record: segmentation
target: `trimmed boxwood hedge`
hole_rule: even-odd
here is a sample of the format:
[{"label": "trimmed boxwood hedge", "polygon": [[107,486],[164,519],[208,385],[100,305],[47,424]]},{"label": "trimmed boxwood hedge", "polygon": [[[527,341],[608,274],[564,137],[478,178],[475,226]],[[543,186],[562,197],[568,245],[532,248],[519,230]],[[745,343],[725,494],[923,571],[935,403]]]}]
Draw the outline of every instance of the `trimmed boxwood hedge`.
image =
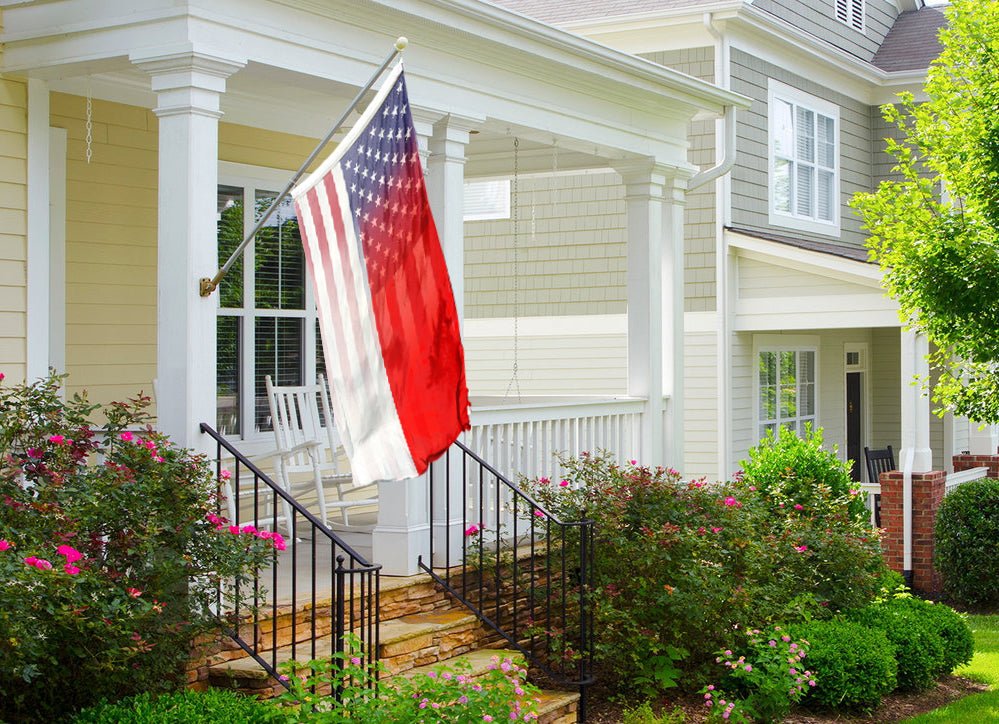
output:
[{"label": "trimmed boxwood hedge", "polygon": [[968,482],[958,487],[944,498],[937,515],[935,530],[935,566],[942,576],[944,592],[954,600],[967,605],[999,604],[999,488],[999,479],[982,479]]},{"label": "trimmed boxwood hedge", "polygon": [[278,708],[272,704],[224,690],[210,689],[204,692],[184,691],[156,696],[146,693],[131,697],[112,703],[103,703],[79,712],[73,720],[74,724],[230,724],[236,722],[251,724],[262,724],[287,720]]},{"label": "trimmed boxwood hedge", "polygon": [[884,695],[895,689],[897,666],[894,647],[882,630],[868,627],[848,620],[837,619],[826,621],[814,621],[792,627],[792,637],[809,641],[807,666],[815,675],[817,685],[809,691],[803,703],[808,706],[826,709],[867,711],[876,708]]}]

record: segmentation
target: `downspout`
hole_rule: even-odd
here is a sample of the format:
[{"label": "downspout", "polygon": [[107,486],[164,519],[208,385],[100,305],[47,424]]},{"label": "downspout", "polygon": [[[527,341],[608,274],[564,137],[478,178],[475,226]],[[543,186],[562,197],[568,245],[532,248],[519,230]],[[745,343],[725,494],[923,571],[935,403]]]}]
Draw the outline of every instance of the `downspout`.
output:
[{"label": "downspout", "polygon": [[[736,106],[726,106],[723,120],[715,124],[716,154],[720,148],[721,159],[716,165],[695,175],[688,183],[688,190],[698,187],[710,181],[715,181],[715,236],[716,360],[716,389],[718,397],[716,405],[718,458],[717,479],[726,479],[732,472],[731,452],[732,431],[730,365],[730,278],[727,247],[724,229],[729,220],[730,180],[725,175],[733,168],[736,157]],[[714,40],[714,83],[725,90],[730,88],[729,48],[726,40],[715,25],[712,13],[703,13],[704,27]]]}]

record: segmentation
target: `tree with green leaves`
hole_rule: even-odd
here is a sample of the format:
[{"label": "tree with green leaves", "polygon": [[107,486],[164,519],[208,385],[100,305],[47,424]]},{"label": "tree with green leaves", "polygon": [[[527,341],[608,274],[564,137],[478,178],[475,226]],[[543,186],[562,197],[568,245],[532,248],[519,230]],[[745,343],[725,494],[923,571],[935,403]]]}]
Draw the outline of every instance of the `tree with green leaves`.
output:
[{"label": "tree with green leaves", "polygon": [[929,69],[925,101],[917,101],[911,93],[901,93],[899,103],[881,108],[885,118],[900,129],[900,139],[887,139],[887,151],[897,161],[895,179],[883,181],[875,192],[858,194],[853,201],[871,235],[868,244],[885,273],[886,288],[899,303],[908,326],[925,334],[931,343],[930,364],[939,374],[932,396],[939,407],[981,422],[999,422],[999,1],[957,0],[946,10],[949,26],[941,31],[942,53]]}]

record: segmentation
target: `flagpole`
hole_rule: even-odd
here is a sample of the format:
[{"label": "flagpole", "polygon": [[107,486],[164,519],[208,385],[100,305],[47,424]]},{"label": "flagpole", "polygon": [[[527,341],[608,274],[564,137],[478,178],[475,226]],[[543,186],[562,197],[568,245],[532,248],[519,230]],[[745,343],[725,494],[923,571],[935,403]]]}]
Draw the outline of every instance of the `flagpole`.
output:
[{"label": "flagpole", "polygon": [[199,292],[201,297],[208,297],[217,289],[218,285],[247,246],[264,225],[275,210],[290,193],[296,183],[345,122],[348,117],[360,103],[363,97],[371,88],[397,56],[408,46],[407,37],[401,36],[396,40],[393,50],[356,95],[342,114],[293,176],[284,189],[272,202],[246,237],[212,278],[203,277],[199,281]]}]

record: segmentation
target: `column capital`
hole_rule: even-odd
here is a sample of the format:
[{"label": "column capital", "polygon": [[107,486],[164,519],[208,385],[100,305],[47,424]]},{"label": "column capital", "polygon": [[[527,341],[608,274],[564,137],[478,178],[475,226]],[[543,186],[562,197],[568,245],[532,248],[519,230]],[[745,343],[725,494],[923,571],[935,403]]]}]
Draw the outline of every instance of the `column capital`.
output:
[{"label": "column capital", "polygon": [[667,198],[676,203],[683,203],[687,182],[696,172],[695,168],[663,163],[651,158],[632,158],[612,162],[612,167],[621,176],[625,189],[625,198]]},{"label": "column capital", "polygon": [[227,78],[245,66],[247,60],[194,50],[190,47],[167,47],[144,49],[130,55],[130,61],[151,76],[151,89],[157,94],[158,102],[154,112],[158,117],[187,113],[193,113],[220,118],[219,96],[225,92]]}]

